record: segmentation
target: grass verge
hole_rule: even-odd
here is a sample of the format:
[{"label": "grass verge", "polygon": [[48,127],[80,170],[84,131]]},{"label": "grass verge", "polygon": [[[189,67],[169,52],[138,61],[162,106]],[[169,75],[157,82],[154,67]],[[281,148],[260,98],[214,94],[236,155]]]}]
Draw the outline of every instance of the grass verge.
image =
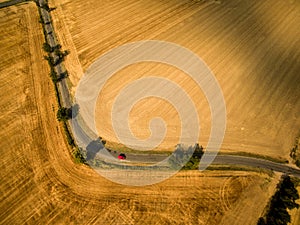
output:
[{"label": "grass verge", "polygon": [[223,152],[218,153],[221,155],[231,155],[242,156],[256,158],[263,159],[274,162],[279,163],[288,163],[288,160],[281,158],[276,158],[269,156],[252,153],[244,152],[229,152],[231,153]]},{"label": "grass verge", "polygon": [[236,165],[220,165],[216,164],[215,165],[211,165],[205,169],[208,170],[214,170],[231,171],[249,171],[253,172],[264,173],[270,176],[271,178],[274,174],[275,173],[271,170],[261,168],[257,168],[248,166]]}]

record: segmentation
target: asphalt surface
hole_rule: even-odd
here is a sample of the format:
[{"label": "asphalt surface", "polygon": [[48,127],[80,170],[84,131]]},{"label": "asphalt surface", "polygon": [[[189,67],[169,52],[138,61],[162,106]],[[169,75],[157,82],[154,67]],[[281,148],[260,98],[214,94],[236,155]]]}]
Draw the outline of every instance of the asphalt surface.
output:
[{"label": "asphalt surface", "polygon": [[[213,162],[212,161],[212,165],[225,165],[244,166],[248,166],[258,168],[266,169],[275,171],[288,174],[300,178],[300,169],[298,169],[287,164],[276,163],[268,160],[261,159],[250,157],[239,156],[233,155],[217,155]],[[168,156],[169,155],[159,154],[140,154],[126,153],[127,159],[127,161],[131,162],[150,163],[156,163],[161,161],[167,158]],[[118,156],[115,154],[113,154],[114,157]]]},{"label": "asphalt surface", "polygon": [[291,166],[287,164],[276,163],[268,160],[261,159],[250,157],[237,156],[229,155],[218,155],[213,162],[213,164],[232,165],[236,165],[249,166],[259,168],[267,169],[292,175],[300,178],[300,170]]}]

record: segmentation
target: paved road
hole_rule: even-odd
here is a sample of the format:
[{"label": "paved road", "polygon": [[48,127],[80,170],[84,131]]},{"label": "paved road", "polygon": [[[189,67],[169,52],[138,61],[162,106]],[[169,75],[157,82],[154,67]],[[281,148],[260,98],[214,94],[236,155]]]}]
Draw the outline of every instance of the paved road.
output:
[{"label": "paved road", "polygon": [[[277,163],[270,161],[267,160],[250,157],[239,156],[233,155],[217,155],[212,164],[213,165],[234,165],[239,166],[237,165],[246,166],[267,169],[292,175],[300,178],[300,169],[297,169],[286,164]],[[137,154],[132,154],[128,153],[130,154],[126,154],[128,160],[136,162],[136,161],[140,162],[155,163],[164,160],[167,156],[168,155],[152,154],[139,155]]]},{"label": "paved road", "polygon": [[213,162],[213,164],[218,164],[237,165],[241,165],[254,167],[268,169],[273,170],[279,172],[290,174],[292,175],[300,178],[300,170],[290,166],[287,164],[276,163],[271,161],[250,157],[237,156],[229,155],[218,155]]},{"label": "paved road", "polygon": [[[47,40],[48,44],[52,47],[58,46],[58,42],[54,31],[51,22],[51,17],[48,11],[42,8],[40,8],[41,12],[41,14],[45,23],[47,23],[48,24],[44,25],[47,32]],[[59,89],[63,107],[70,108],[72,105],[71,97],[68,88],[66,81],[66,79],[64,79],[58,83],[58,87]],[[64,66],[63,63],[61,63],[57,65],[56,64],[55,69],[58,75],[62,74],[66,71]],[[41,6],[46,3],[45,0],[39,0],[39,5]],[[51,53],[51,55],[56,61],[57,56],[53,53]]]},{"label": "paved road", "polygon": [[[234,155],[222,155],[218,154],[214,159],[212,165],[236,165],[247,166],[266,169],[272,170],[292,175],[300,178],[300,169],[294,168],[287,164],[276,163],[268,160],[251,157],[238,156]],[[130,162],[140,164],[154,164],[162,161],[169,156],[166,154],[152,154],[141,152],[140,154],[134,153],[126,153],[127,158],[127,162]],[[76,136],[81,140],[84,145],[89,146],[87,149],[88,153],[90,151],[94,153],[100,153],[104,150],[100,150],[104,147],[101,143],[95,144],[89,144],[97,141],[91,139],[81,128],[81,126],[75,126],[78,125],[76,122],[73,125],[76,131]],[[116,154],[112,149],[111,153],[114,158],[116,158],[120,152],[116,151]],[[106,154],[102,155],[105,156]]]}]

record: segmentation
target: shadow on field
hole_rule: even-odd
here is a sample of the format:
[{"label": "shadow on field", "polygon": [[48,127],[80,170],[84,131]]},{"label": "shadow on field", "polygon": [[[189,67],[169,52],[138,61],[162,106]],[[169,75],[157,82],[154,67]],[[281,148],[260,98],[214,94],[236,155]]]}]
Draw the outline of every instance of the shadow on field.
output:
[{"label": "shadow on field", "polygon": [[104,148],[104,146],[101,139],[99,137],[98,139],[91,141],[86,148],[87,152],[87,157],[86,159],[87,161],[95,158],[95,156],[100,150]]}]

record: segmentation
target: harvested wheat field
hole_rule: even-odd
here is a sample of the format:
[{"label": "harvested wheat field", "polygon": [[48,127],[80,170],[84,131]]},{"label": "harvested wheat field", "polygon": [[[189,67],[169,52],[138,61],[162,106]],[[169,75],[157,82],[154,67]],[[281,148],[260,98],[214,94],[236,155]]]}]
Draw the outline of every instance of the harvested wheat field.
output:
[{"label": "harvested wheat field", "polygon": [[[99,57],[111,49],[130,42],[153,39],[172,42],[190,49],[203,59],[216,76],[224,95],[227,111],[227,128],[222,148],[223,151],[241,151],[261,154],[288,159],[289,151],[300,128],[300,88],[300,32],[298,28],[300,23],[300,5],[298,1],[273,0],[269,1],[232,0],[214,1],[194,1],[190,0],[178,1],[171,0],[161,1],[124,0],[104,1],[89,0],[84,2],[77,0],[51,0],[49,4],[58,8],[52,13],[60,41],[71,53],[66,61],[74,91],[80,79],[89,66]],[[154,75],[165,77],[177,83],[188,93],[196,106],[201,126],[201,134],[199,142],[205,146],[210,132],[210,113],[207,102],[202,92],[193,82],[188,75],[175,68],[157,63],[139,63],[127,67],[115,74],[104,87],[98,99],[96,123],[99,134],[109,142],[119,142],[111,127],[111,108],[115,97],[124,86],[139,78]],[[151,118],[162,115],[166,122],[168,130],[160,148],[171,148],[177,143],[180,130],[177,112],[164,101],[153,98],[141,101],[132,109],[129,122],[133,132],[138,137],[144,139],[151,135],[147,125]]]},{"label": "harvested wheat field", "polygon": [[[242,223],[254,224],[262,211],[272,193],[279,178],[276,174],[271,178],[264,174],[253,172],[208,171],[203,173],[196,171],[189,171],[181,172],[170,179],[159,184],[138,188],[118,185],[100,177],[95,171],[86,166],[74,163],[64,140],[61,127],[56,119],[57,104],[52,84],[48,74],[49,70],[47,63],[43,59],[42,45],[43,41],[43,34],[38,19],[37,9],[32,3],[0,9],[0,31],[2,38],[0,42],[1,56],[0,67],[1,75],[0,79],[1,113],[0,120],[1,128],[0,139],[1,147],[0,224],[184,224],[232,224],[231,217]],[[245,212],[248,216],[236,215],[236,212]]]}]

